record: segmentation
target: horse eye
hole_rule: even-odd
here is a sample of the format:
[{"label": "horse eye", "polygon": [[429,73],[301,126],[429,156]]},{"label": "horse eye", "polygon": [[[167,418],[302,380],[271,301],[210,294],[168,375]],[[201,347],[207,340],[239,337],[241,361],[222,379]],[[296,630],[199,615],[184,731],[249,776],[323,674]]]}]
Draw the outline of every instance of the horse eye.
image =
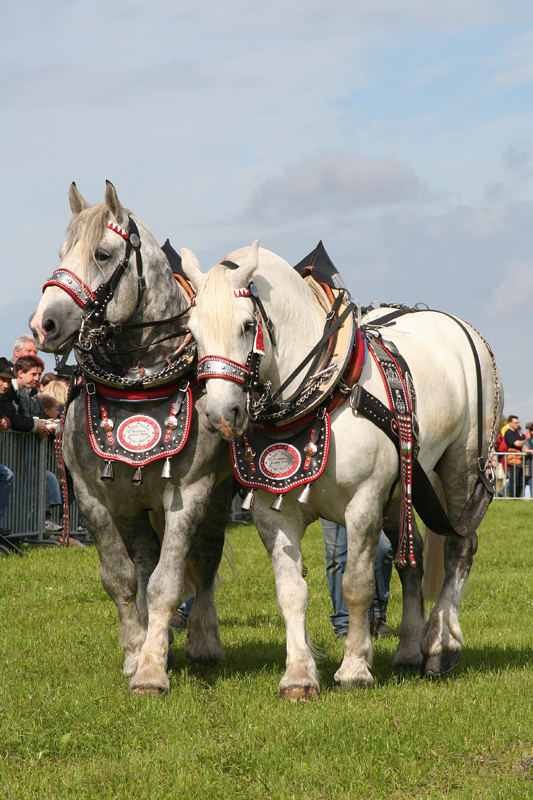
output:
[{"label": "horse eye", "polygon": [[254,327],[254,325],[253,321],[249,320],[249,321],[244,322],[243,327],[244,333],[248,333],[253,331]]},{"label": "horse eye", "polygon": [[97,248],[94,254],[95,260],[98,261],[105,261],[110,258],[110,254],[104,250],[100,248]]}]

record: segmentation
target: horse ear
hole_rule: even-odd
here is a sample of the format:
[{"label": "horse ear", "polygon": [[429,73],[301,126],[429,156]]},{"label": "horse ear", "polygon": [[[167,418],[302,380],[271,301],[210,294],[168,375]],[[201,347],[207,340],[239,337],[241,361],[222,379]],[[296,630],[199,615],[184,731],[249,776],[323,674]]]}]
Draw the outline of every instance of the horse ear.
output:
[{"label": "horse ear", "polygon": [[247,286],[252,279],[253,275],[257,269],[259,256],[259,239],[256,239],[250,247],[247,254],[242,260],[238,268],[234,272],[235,280],[239,286]]},{"label": "horse ear", "polygon": [[108,180],[106,181],[105,204],[115,219],[120,224],[124,224],[125,220],[127,220],[127,215],[120,202],[114,185]]},{"label": "horse ear", "polygon": [[204,273],[202,272],[199,261],[194,253],[186,248],[180,248],[180,253],[182,261],[182,268],[186,276],[190,281],[197,292],[199,291],[206,277]]},{"label": "horse ear", "polygon": [[69,194],[68,192],[70,207],[72,212],[75,216],[88,207],[89,205],[78,190],[75,182],[72,182],[69,188]]}]

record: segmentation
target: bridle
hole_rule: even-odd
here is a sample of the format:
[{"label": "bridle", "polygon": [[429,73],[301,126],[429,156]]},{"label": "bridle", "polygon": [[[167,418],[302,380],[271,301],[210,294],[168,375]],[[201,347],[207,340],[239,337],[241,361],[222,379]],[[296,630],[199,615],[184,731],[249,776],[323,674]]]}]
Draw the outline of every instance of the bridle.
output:
[{"label": "bridle", "polygon": [[[140,236],[138,228],[132,217],[128,215],[128,229],[126,230],[113,221],[107,222],[107,228],[115,232],[125,240],[125,253],[107,280],[103,281],[94,291],[69,269],[62,267],[55,270],[43,286],[43,293],[49,286],[56,286],[66,291],[84,312],[79,332],[77,346],[83,351],[91,351],[95,345],[101,345],[119,356],[140,349],[136,347],[129,350],[117,351],[111,341],[112,337],[128,330],[159,326],[180,320],[188,312],[189,308],[171,318],[149,322],[112,324],[106,317],[106,310],[129,266],[132,252],[134,252],[137,274],[138,293],[136,305],[133,313],[138,309],[146,288],[146,282],[144,278]],[[185,331],[179,330],[159,340],[153,344],[182,335]]]},{"label": "bridle", "polygon": [[[235,297],[248,297],[252,300],[254,321],[253,343],[245,364],[239,363],[223,356],[213,355],[207,355],[199,359],[197,366],[197,379],[201,380],[209,378],[224,378],[242,385],[243,391],[247,392],[258,391],[262,388],[259,373],[261,358],[265,355],[264,340],[264,327],[270,339],[272,346],[275,346],[274,326],[266,312],[254,282],[250,281],[247,287],[234,289],[233,293]],[[234,262],[221,262],[227,267]],[[231,267],[236,268],[237,264]]]}]

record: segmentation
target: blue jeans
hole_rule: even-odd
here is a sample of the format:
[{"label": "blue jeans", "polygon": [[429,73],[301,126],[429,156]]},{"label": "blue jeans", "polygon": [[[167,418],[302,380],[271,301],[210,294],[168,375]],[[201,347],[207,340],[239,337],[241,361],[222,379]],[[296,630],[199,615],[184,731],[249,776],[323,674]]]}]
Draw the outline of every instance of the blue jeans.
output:
[{"label": "blue jeans", "polygon": [[383,531],[380,534],[375,560],[375,592],[372,605],[373,613],[374,617],[380,619],[386,619],[386,615],[388,603],[390,596],[390,583],[392,574],[393,560],[393,551],[390,541]]},{"label": "blue jeans", "polygon": [[3,522],[5,511],[8,504],[13,481],[13,473],[9,468],[2,464],[0,464],[0,521]]},{"label": "blue jeans", "polygon": [[[336,634],[347,632],[349,617],[342,593],[342,578],[346,567],[347,547],[347,536],[345,527],[321,518],[325,548],[326,572],[329,592],[333,608],[333,613],[330,618]],[[371,608],[374,616],[385,619],[390,593],[390,583],[392,572],[393,558],[392,545],[382,530],[380,536],[375,561],[375,592]]]},{"label": "blue jeans", "polygon": [[46,475],[46,485],[45,500],[46,508],[56,505],[62,505],[62,499],[61,492],[57,476],[53,473],[47,470]]},{"label": "blue jeans", "polygon": [[186,598],[179,607],[178,610],[183,616],[185,620],[188,620],[194,602],[195,596],[191,596]]},{"label": "blue jeans", "polygon": [[347,549],[347,539],[346,528],[330,521],[321,518],[321,523],[325,548],[326,573],[329,592],[333,608],[333,613],[330,618],[336,634],[346,632],[348,628],[349,617],[342,593],[342,578],[346,567]]}]

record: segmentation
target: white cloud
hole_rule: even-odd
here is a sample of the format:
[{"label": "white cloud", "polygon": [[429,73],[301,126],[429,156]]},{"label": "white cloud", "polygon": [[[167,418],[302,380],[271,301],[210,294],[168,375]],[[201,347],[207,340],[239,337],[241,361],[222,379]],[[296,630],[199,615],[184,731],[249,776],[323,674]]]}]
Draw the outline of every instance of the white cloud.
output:
[{"label": "white cloud", "polygon": [[529,30],[511,41],[507,46],[506,52],[492,62],[497,70],[492,79],[492,85],[499,89],[506,89],[533,81],[533,30]]},{"label": "white cloud", "polygon": [[494,312],[505,319],[501,321],[508,327],[514,319],[517,323],[526,316],[530,322],[531,306],[531,298],[533,291],[533,258],[521,261],[515,260],[506,261],[503,267],[503,280],[491,291],[491,301]]},{"label": "white cloud", "polygon": [[410,167],[393,158],[365,159],[346,153],[323,153],[290,165],[277,177],[267,179],[254,191],[247,215],[270,220],[283,220],[289,215],[294,219],[316,214],[327,216],[335,213],[346,214],[362,208],[371,208],[428,199],[429,192]]}]

